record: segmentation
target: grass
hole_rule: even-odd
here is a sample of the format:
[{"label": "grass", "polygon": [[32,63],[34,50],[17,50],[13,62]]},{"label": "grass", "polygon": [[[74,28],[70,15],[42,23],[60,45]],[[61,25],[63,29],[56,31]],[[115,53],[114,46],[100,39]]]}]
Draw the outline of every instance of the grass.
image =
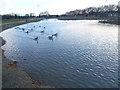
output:
[{"label": "grass", "polygon": [[2,21],[2,23],[0,23],[1,24],[3,25],[1,25],[0,26],[2,26],[2,30],[3,30],[14,27],[15,26],[16,26],[28,23],[41,21],[43,19],[39,18],[29,18],[25,19],[7,19]]},{"label": "grass", "polygon": [[10,19],[2,20],[2,22],[0,22],[0,24],[3,24],[10,23],[8,24],[13,23],[26,22],[30,22],[42,20],[39,18],[29,18],[27,19]]},{"label": "grass", "polygon": [[14,20],[2,20],[2,22],[0,22],[0,24],[11,23],[16,23],[21,22],[25,22],[27,20],[20,19],[22,20],[16,19]]}]

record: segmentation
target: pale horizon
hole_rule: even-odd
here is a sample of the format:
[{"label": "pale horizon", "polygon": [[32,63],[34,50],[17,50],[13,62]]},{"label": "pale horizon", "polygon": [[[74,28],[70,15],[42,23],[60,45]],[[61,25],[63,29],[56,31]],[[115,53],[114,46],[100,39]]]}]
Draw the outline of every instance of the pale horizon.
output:
[{"label": "pale horizon", "polygon": [[35,13],[35,15],[39,15],[40,12],[47,11],[50,13],[48,14],[55,15],[60,15],[65,13],[71,11],[71,10],[82,9],[90,7],[98,7],[104,5],[108,5],[113,4],[117,5],[119,1],[120,0],[98,0],[100,1],[94,0],[80,0],[82,1],[78,0],[34,0],[36,1],[30,0],[0,0],[0,14],[4,14],[15,13],[25,15],[23,14]]}]

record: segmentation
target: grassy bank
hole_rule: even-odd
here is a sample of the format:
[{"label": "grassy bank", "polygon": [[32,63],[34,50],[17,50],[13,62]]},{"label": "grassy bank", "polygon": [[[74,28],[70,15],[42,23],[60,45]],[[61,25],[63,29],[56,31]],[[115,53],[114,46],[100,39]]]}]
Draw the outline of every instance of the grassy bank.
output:
[{"label": "grassy bank", "polygon": [[15,26],[18,26],[19,25],[28,23],[33,22],[37,22],[43,19],[39,18],[32,18],[30,19],[14,19],[2,20],[2,24],[1,28],[2,26],[2,31],[6,29],[11,28]]},{"label": "grassy bank", "polygon": [[21,22],[25,22],[25,20],[21,19],[15,19],[11,20],[2,20],[2,22],[0,24],[11,23],[16,23]]}]

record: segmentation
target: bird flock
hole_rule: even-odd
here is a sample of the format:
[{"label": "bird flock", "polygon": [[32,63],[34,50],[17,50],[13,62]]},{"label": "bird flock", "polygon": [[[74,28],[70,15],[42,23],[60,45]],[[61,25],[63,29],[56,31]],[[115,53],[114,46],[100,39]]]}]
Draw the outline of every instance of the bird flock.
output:
[{"label": "bird flock", "polygon": [[[15,29],[20,30],[21,30],[25,33],[29,34],[30,32],[34,31],[37,26],[33,25],[33,26],[34,27],[30,28],[29,32],[27,28],[15,27]],[[48,36],[47,36],[49,40],[53,40],[53,38],[58,36],[58,33],[53,33],[55,34],[52,34]],[[45,25],[44,27],[40,26],[38,27],[43,29],[43,30],[39,32],[41,33],[45,33],[46,29]],[[37,36],[32,39],[37,41],[39,38],[38,36]],[[26,32],[26,30],[27,30],[27,31]]]}]

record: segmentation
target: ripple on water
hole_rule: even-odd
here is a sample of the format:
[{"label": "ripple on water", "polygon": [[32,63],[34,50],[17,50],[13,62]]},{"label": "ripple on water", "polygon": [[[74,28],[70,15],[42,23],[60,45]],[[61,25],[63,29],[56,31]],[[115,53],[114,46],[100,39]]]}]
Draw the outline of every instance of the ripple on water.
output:
[{"label": "ripple on water", "polygon": [[[117,71],[118,63],[118,50],[117,43],[118,45],[117,36],[117,30],[118,26],[114,27],[111,24],[109,27],[103,24],[102,25],[98,24],[97,23],[93,25],[92,22],[88,21],[70,21],[50,20],[46,20],[38,23],[32,23],[19,26],[21,28],[26,28],[25,32],[26,30],[30,31],[29,35],[25,33],[21,30],[11,29],[7,30],[1,34],[5,39],[8,42],[2,47],[5,51],[5,55],[8,57],[18,61],[19,66],[23,68],[26,71],[34,78],[37,80],[41,81],[46,84],[49,85],[57,87],[84,87],[91,87],[95,88],[100,87],[108,87],[108,88],[117,86],[116,82],[117,82],[118,75]],[[54,38],[53,41],[48,39],[48,36],[51,35],[57,32],[59,36]],[[43,33],[39,33],[39,32],[44,29],[41,27],[46,27],[44,34]],[[36,37],[37,36],[39,36],[38,42],[37,42],[32,39]],[[35,25],[36,26],[33,30],[29,30]]]}]

